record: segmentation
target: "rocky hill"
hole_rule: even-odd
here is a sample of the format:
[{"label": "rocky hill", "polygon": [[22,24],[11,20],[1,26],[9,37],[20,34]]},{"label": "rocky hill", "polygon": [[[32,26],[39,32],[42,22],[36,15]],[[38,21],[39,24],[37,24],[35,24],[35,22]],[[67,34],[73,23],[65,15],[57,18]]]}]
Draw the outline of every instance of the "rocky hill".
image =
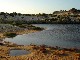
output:
[{"label": "rocky hill", "polygon": [[67,11],[65,10],[55,11],[51,14],[45,14],[47,13],[39,14],[41,13],[37,14],[23,14],[14,12],[12,13],[8,13],[0,12],[0,23],[4,23],[15,24],[13,23],[17,24],[21,24],[24,23],[22,24],[30,23],[28,24],[41,23],[65,23],[63,24],[68,23],[80,23],[80,10],[73,8]]}]

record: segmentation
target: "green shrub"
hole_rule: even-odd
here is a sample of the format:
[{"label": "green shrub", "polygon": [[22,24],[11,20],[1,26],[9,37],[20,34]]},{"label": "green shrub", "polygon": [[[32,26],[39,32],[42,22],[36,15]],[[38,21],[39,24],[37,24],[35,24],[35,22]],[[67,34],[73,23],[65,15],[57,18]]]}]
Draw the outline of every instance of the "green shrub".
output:
[{"label": "green shrub", "polygon": [[20,28],[25,28],[27,27],[23,25],[19,25]]},{"label": "green shrub", "polygon": [[15,33],[6,33],[3,35],[9,38],[15,37],[17,34]]},{"label": "green shrub", "polygon": [[43,30],[43,28],[37,27],[33,27],[33,30]]}]

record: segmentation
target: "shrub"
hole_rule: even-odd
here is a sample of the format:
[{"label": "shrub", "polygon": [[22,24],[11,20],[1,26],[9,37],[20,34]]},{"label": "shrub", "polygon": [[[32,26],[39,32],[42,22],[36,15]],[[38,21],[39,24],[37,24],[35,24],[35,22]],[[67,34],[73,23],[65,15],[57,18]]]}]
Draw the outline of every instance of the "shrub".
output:
[{"label": "shrub", "polygon": [[3,35],[9,38],[14,37],[18,34],[14,33],[6,33]]},{"label": "shrub", "polygon": [[43,30],[43,28],[37,27],[33,27],[33,30]]},{"label": "shrub", "polygon": [[23,25],[19,25],[20,28],[25,28],[27,27]]}]

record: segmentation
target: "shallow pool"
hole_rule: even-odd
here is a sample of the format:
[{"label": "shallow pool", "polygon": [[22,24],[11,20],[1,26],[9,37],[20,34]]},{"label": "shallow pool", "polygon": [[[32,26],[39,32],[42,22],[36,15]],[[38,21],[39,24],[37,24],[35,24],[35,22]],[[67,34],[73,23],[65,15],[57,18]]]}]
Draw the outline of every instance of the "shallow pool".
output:
[{"label": "shallow pool", "polygon": [[29,54],[31,52],[24,50],[10,50],[9,55],[12,56],[16,56]]}]

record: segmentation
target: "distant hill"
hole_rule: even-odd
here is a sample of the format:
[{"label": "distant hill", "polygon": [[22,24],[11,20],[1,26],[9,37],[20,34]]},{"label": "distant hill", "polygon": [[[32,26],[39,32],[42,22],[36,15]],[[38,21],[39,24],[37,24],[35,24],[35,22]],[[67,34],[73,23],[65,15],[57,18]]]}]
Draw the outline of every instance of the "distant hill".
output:
[{"label": "distant hill", "polygon": [[14,12],[12,13],[8,13],[0,12],[0,23],[3,23],[8,24],[6,23],[13,24],[33,24],[36,23],[36,24],[40,23],[38,24],[43,23],[41,24],[46,23],[50,23],[48,24],[52,23],[50,24],[57,23],[61,23],[65,24],[70,23],[68,24],[77,23],[79,24],[80,22],[80,10],[73,8],[67,11],[65,10],[55,11],[51,14],[45,14],[47,13],[40,14],[42,13],[36,14],[23,14]]},{"label": "distant hill", "polygon": [[74,14],[80,15],[80,10],[78,10],[74,8],[71,9],[67,11],[66,10],[54,11],[53,14],[58,15],[76,15]]}]

